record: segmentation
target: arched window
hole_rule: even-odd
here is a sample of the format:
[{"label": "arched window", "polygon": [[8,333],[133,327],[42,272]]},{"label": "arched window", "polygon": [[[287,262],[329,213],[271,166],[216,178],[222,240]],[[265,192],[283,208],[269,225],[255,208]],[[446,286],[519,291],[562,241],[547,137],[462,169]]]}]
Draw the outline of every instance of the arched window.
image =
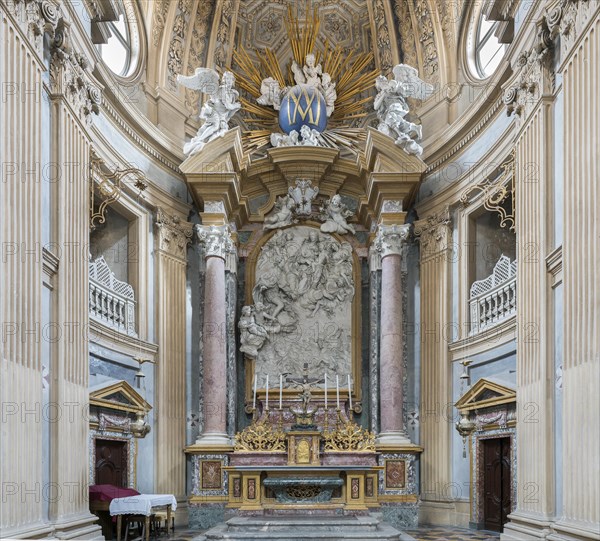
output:
[{"label": "arched window", "polygon": [[106,32],[109,36],[106,43],[99,44],[98,49],[102,59],[112,72],[121,77],[126,77],[130,75],[135,67],[139,49],[139,36],[135,18],[135,12],[132,5],[121,2],[118,3],[118,19],[106,22],[105,25]]},{"label": "arched window", "polygon": [[492,75],[499,65],[504,55],[506,46],[499,41],[495,34],[499,23],[487,20],[483,12],[480,12],[477,21],[477,26],[475,30],[476,37],[474,51],[475,66],[479,77],[483,79]]}]

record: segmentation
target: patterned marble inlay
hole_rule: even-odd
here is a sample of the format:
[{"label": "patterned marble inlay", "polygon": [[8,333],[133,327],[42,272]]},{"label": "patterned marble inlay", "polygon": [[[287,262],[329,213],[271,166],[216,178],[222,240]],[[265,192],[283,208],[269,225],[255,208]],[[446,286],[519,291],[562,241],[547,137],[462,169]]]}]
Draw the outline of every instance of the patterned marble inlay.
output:
[{"label": "patterned marble inlay", "polygon": [[228,473],[222,469],[229,464],[229,457],[225,454],[198,454],[192,456],[192,495],[197,496],[227,496],[228,492]]},{"label": "patterned marble inlay", "polygon": [[[417,493],[415,462],[416,460],[415,455],[407,453],[382,453],[379,458],[379,465],[391,465],[391,470],[389,474],[387,469],[379,472],[379,493],[389,495],[408,495]],[[402,476],[402,467],[399,462],[404,463],[404,475]],[[401,485],[402,477],[404,484]]]}]

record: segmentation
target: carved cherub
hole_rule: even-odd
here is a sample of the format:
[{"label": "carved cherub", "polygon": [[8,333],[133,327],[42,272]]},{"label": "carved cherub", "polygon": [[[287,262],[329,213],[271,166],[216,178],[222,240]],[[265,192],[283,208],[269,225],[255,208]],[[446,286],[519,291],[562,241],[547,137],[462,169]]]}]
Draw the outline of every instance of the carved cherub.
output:
[{"label": "carved cherub", "polygon": [[351,217],[353,214],[342,201],[340,194],[335,194],[321,209],[321,219],[325,220],[325,221],[320,228],[323,233],[336,233],[343,234],[350,233],[355,234],[355,229],[352,225],[347,223],[347,218]]},{"label": "carved cherub", "polygon": [[286,195],[286,196],[278,198],[273,215],[266,217],[265,220],[264,229],[277,229],[291,224],[297,222],[294,219],[293,210],[295,203],[291,197]]}]

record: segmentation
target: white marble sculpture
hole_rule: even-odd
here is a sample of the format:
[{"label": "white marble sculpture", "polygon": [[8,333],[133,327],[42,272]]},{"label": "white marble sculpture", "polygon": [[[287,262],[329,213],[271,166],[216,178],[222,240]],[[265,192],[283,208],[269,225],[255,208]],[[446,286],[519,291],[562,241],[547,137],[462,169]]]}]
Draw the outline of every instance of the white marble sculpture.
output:
[{"label": "white marble sculpture", "polygon": [[395,139],[396,144],[410,154],[420,155],[424,150],[418,142],[422,139],[422,127],[405,119],[409,111],[407,98],[411,97],[419,99],[425,99],[431,94],[433,87],[420,79],[415,68],[401,63],[393,68],[394,79],[389,79],[382,75],[376,78],[375,85],[378,92],[374,100],[374,107],[379,120],[378,130]]},{"label": "white marble sculpture", "polygon": [[267,338],[267,331],[263,326],[257,323],[255,319],[253,307],[249,306],[244,306],[241,311],[241,316],[238,325],[240,332],[240,338],[241,344],[240,351],[252,358],[256,357],[260,348],[261,348]]},{"label": "white marble sculpture", "polygon": [[261,96],[257,100],[258,103],[262,105],[271,106],[277,111],[280,109],[282,93],[282,90],[277,80],[271,77],[268,77],[261,82]]},{"label": "white marble sculpture", "polygon": [[265,218],[264,225],[264,229],[276,229],[287,226],[293,223],[295,223],[293,211],[295,204],[294,200],[288,195],[283,197],[279,197],[275,205],[273,214]]},{"label": "white marble sculpture", "polygon": [[298,216],[302,216],[306,217],[312,215],[312,204],[319,192],[319,187],[312,187],[312,181],[309,179],[296,179],[295,183],[295,187],[288,187],[288,195],[296,202],[295,213]]},{"label": "white marble sculpture", "polygon": [[319,146],[323,147],[327,146],[324,139],[318,130],[312,129],[307,125],[303,125],[299,132],[295,130],[292,130],[289,135],[278,133],[271,133],[271,143],[273,147],[296,146]]},{"label": "white marble sculpture", "polygon": [[178,75],[177,80],[181,85],[208,95],[208,99],[201,108],[199,117],[203,122],[197,133],[191,141],[184,145],[184,154],[191,155],[200,151],[206,143],[225,134],[229,128],[229,121],[241,107],[239,100],[239,93],[234,89],[235,79],[234,73],[228,71],[224,72],[219,84],[219,74],[214,70],[209,68],[197,68],[193,76],[186,76]]},{"label": "white marble sculpture", "polygon": [[325,222],[321,225],[320,230],[325,233],[334,233],[343,234],[350,233],[355,234],[355,229],[352,225],[347,223],[347,219],[351,217],[353,214],[342,201],[340,194],[336,194],[321,207],[321,218]]},{"label": "white marble sculpture", "polygon": [[[340,242],[314,228],[306,226],[295,226],[277,232],[263,247],[256,266],[256,279],[252,294],[254,305],[244,307],[239,325],[242,337],[243,352],[256,359],[256,370],[277,378],[280,373],[299,374],[308,358],[317,372],[326,372],[333,378],[335,373],[350,373],[351,359],[352,301],[355,295],[352,250],[348,243]],[[267,337],[263,341],[263,329]]]}]

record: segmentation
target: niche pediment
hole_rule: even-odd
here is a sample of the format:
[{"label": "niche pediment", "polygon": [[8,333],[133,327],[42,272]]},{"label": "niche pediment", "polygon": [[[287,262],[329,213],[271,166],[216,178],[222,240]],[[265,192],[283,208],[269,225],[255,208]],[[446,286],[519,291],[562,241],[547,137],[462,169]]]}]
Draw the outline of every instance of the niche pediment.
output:
[{"label": "niche pediment", "polygon": [[516,401],[516,390],[512,383],[491,379],[493,378],[481,378],[465,393],[459,399],[455,405],[460,412],[464,412],[506,404],[512,403]]},{"label": "niche pediment", "polygon": [[123,412],[138,413],[144,414],[152,408],[134,388],[125,381],[119,381],[100,385],[90,389],[89,399],[90,406],[94,406]]}]

